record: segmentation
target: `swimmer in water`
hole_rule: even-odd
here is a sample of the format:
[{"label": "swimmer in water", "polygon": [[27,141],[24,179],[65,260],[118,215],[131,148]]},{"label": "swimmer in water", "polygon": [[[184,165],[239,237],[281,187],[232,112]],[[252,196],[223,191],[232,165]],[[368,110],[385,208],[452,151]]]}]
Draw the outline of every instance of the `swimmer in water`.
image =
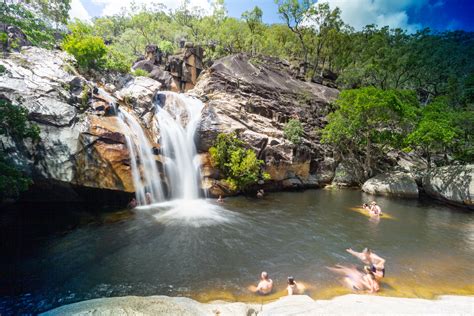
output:
[{"label": "swimmer in water", "polygon": [[219,195],[219,198],[217,200],[218,203],[224,203],[224,198],[223,200],[222,195]]},{"label": "swimmer in water", "polygon": [[302,283],[296,282],[293,276],[289,276],[288,278],[288,282],[287,291],[289,296],[294,295],[303,294],[305,291],[305,287]]},{"label": "swimmer in water", "polygon": [[260,281],[257,286],[258,287],[252,286],[248,288],[253,292],[263,295],[266,295],[271,293],[273,288],[273,283],[272,279],[270,279],[267,272],[263,271],[261,274]]},{"label": "swimmer in water", "polygon": [[356,252],[349,248],[345,251],[360,259],[364,264],[369,266],[374,274],[377,280],[382,279],[385,275],[385,260],[376,254],[372,252],[370,248],[366,248],[361,252]]}]

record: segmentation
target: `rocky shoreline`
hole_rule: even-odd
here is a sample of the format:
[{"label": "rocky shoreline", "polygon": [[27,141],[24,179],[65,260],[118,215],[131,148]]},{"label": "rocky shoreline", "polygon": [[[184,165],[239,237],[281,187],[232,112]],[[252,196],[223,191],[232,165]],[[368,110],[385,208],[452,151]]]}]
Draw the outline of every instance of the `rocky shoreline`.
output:
[{"label": "rocky shoreline", "polygon": [[209,303],[200,303],[189,298],[179,297],[157,296],[142,297],[132,296],[96,299],[63,306],[44,313],[41,315],[217,315],[221,316],[230,315],[263,315],[386,315],[472,315],[474,307],[474,296],[441,296],[435,300],[373,296],[349,294],[329,300],[314,300],[305,295],[299,295],[283,297],[276,301],[264,304],[216,301]]}]

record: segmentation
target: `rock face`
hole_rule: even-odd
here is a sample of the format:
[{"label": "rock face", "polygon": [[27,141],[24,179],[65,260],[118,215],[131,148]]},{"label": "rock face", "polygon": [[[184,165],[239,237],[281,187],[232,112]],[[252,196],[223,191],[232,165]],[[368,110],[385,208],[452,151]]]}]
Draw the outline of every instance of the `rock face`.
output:
[{"label": "rock face", "polygon": [[391,196],[409,198],[418,198],[419,193],[417,184],[412,176],[406,173],[396,172],[392,173],[381,174],[374,177],[368,180],[363,184],[362,189],[365,192],[370,194]]},{"label": "rock face", "polygon": [[474,164],[467,165],[463,165],[434,168],[429,171],[422,179],[423,188],[427,194],[435,198],[455,205],[464,206],[474,209]]},{"label": "rock face", "polygon": [[89,300],[57,308],[40,315],[174,315],[219,315],[223,316],[232,315],[252,316],[259,315],[388,315],[431,315],[435,314],[444,315],[452,314],[459,315],[471,315],[474,298],[469,296],[443,296],[436,300],[405,298],[385,297],[369,295],[357,295],[351,294],[338,297],[331,300],[314,300],[305,295],[296,295],[283,297],[274,302],[265,304],[231,303],[221,301],[204,304],[188,298],[160,296],[142,297],[130,296]]},{"label": "rock face", "polygon": [[[77,187],[103,189],[130,192],[134,191],[131,174],[129,154],[123,132],[120,128],[116,117],[112,116],[111,101],[115,101],[112,96],[99,95],[96,86],[73,71],[74,58],[63,52],[29,47],[23,49],[21,53],[13,53],[0,61],[6,70],[0,77],[0,95],[8,99],[15,105],[21,106],[28,110],[30,120],[39,126],[41,141],[35,145],[28,140],[16,141],[8,137],[0,137],[0,145],[10,160],[32,176],[36,183],[58,183],[73,188]],[[148,111],[153,94],[160,88],[160,83],[149,78],[137,78],[129,83],[116,94],[126,100],[134,111],[140,115]]]},{"label": "rock face", "polygon": [[[333,177],[335,165],[331,160],[332,150],[326,146],[321,145],[318,130],[326,124],[325,117],[330,111],[329,103],[337,97],[339,91],[317,84],[303,81],[293,78],[288,64],[277,59],[265,58],[252,58],[243,54],[223,58],[215,62],[213,66],[202,74],[195,88],[189,92],[201,98],[206,104],[203,114],[203,118],[197,132],[198,148],[199,152],[206,152],[213,143],[219,133],[236,132],[257,154],[259,158],[265,161],[265,168],[272,178],[270,188],[285,189],[308,187],[316,187],[329,183]],[[284,125],[292,118],[298,118],[302,123],[305,130],[301,145],[294,145],[284,138],[283,131]],[[212,194],[214,186],[222,188],[222,182],[209,176],[205,181]]]},{"label": "rock face", "polygon": [[171,90],[177,92],[187,91],[193,88],[196,84],[199,76],[203,69],[203,48],[199,46],[194,47],[193,43],[185,43],[183,42],[181,46],[182,51],[176,55],[168,56],[162,53],[156,45],[148,45],[145,51],[145,55],[134,63],[132,70],[141,69],[147,71],[151,78],[161,83],[166,90]]}]

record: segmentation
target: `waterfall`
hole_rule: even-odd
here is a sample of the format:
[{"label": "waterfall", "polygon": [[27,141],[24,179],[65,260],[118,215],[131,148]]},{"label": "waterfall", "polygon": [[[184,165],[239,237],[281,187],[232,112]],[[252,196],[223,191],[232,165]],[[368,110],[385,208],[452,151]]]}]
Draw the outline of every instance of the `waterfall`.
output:
[{"label": "waterfall", "polygon": [[152,147],[147,138],[141,126],[133,115],[125,111],[117,110],[117,117],[124,133],[126,140],[127,146],[130,152],[131,167],[134,186],[136,194],[136,198],[139,205],[143,205],[163,201],[165,197],[163,189],[161,184],[161,180],[156,163],[155,157],[152,151]]},{"label": "waterfall", "polygon": [[203,106],[203,104],[200,100],[185,95],[172,92],[162,92],[155,97],[155,123],[160,135],[160,148],[164,163],[164,170],[168,183],[169,199],[193,200],[199,198],[200,174],[200,162],[198,157],[194,140],[195,133],[200,117]]},{"label": "waterfall", "polygon": [[162,157],[164,177],[168,185],[167,194],[162,185],[162,178],[157,167],[156,158],[151,145],[138,119],[131,113],[117,107],[112,97],[100,88],[98,93],[107,99],[114,110],[119,125],[125,137],[127,147],[130,153],[130,165],[138,206],[163,202],[168,199],[173,200],[194,200],[199,198],[200,176],[200,163],[194,140],[195,133],[203,106],[202,102],[195,98],[172,92],[160,92],[156,97],[154,103],[155,114],[153,120],[156,128],[159,132],[160,149]]}]

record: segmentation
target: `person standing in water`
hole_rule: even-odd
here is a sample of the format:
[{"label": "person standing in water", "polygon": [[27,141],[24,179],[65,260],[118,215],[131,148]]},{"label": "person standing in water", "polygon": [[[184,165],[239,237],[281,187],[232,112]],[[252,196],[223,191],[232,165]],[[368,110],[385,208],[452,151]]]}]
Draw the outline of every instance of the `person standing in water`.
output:
[{"label": "person standing in water", "polygon": [[370,266],[364,266],[364,270],[365,274],[363,278],[363,283],[365,287],[369,293],[375,293],[379,291],[380,287],[372,270]]},{"label": "person standing in water", "polygon": [[349,248],[345,250],[351,254],[360,259],[364,264],[368,265],[376,278],[377,279],[382,279],[385,275],[385,260],[371,251],[371,249],[365,248],[361,253],[351,250],[353,249]]},{"label": "person standing in water", "polygon": [[272,279],[270,279],[267,272],[263,271],[261,274],[260,281],[257,286],[258,287],[252,286],[248,288],[253,292],[263,295],[266,295],[271,293],[273,288],[273,283]]},{"label": "person standing in water", "polygon": [[223,200],[222,195],[219,195],[219,198],[217,200],[218,203],[224,203],[224,198]]},{"label": "person standing in water", "polygon": [[302,294],[305,292],[305,286],[301,283],[297,283],[294,278],[293,276],[289,276],[288,279],[288,284],[287,288],[288,294],[289,296],[293,295]]}]

